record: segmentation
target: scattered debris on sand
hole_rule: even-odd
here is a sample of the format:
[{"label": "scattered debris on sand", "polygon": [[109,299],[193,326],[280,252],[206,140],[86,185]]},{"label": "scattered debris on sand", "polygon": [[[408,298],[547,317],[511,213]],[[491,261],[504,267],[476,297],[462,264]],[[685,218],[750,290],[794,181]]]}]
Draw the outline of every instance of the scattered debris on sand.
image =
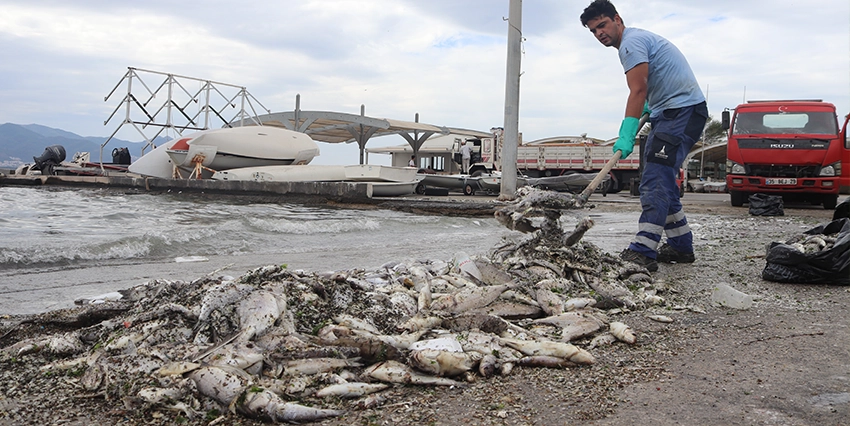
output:
[{"label": "scattered debris on sand", "polygon": [[[190,418],[228,411],[264,421],[306,422],[342,415],[345,411],[379,407],[389,400],[381,395],[396,384],[463,387],[468,382],[510,374],[514,367],[577,368],[595,363],[593,348],[614,343],[634,344],[638,338],[629,326],[615,318],[618,314],[667,303],[647,270],[607,254],[580,238],[593,222],[582,219],[573,232],[562,232],[558,219],[563,206],[532,189],[517,202],[498,210],[496,217],[511,228],[533,232],[528,239],[504,243],[471,261],[461,252],[451,261],[413,261],[386,264],[374,271],[356,270],[321,273],[292,270],[281,264],[257,268],[239,277],[203,277],[192,282],[157,280],[126,290],[118,301],[94,301],[82,307],[33,316],[22,325],[44,325],[50,333],[18,337],[15,327],[4,331],[0,364],[39,363],[41,371],[76,383],[79,396],[119,401],[129,411],[169,408]],[[533,216],[544,216],[543,225],[532,224]]]}]

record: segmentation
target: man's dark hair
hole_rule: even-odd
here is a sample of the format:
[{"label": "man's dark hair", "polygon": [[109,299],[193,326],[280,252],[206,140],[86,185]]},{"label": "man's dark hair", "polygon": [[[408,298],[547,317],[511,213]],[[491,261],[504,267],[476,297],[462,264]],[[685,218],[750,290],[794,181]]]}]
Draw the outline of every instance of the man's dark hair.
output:
[{"label": "man's dark hair", "polygon": [[618,13],[614,5],[608,0],[595,0],[586,8],[584,10],[580,18],[582,25],[586,27],[590,20],[605,16],[610,18],[613,20]]}]

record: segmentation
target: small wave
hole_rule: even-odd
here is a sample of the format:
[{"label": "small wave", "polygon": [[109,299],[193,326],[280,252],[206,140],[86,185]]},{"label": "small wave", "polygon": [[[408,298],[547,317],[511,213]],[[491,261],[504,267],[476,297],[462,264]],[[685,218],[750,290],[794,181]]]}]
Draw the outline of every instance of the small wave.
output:
[{"label": "small wave", "polygon": [[284,219],[249,218],[248,222],[251,226],[264,231],[270,231],[283,234],[295,234],[304,235],[334,233],[341,233],[363,231],[372,231],[380,229],[380,222],[374,219],[365,218],[338,220],[295,221]]}]

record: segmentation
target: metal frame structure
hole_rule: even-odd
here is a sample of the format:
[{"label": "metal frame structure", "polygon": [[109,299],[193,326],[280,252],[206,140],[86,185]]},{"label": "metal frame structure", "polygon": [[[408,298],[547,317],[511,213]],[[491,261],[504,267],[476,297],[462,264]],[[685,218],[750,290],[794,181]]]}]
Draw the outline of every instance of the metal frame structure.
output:
[{"label": "metal frame structure", "polygon": [[[202,131],[210,129],[211,122],[219,121],[223,127],[232,127],[230,123],[238,122],[243,126],[247,120],[250,124],[261,125],[256,119],[257,115],[255,104],[267,113],[271,112],[242,86],[132,67],[128,67],[128,71],[104,99],[107,102],[125,81],[126,93],[121,101],[104,123],[106,126],[124,106],[124,118],[116,129],[101,146],[101,165],[103,161],[103,149],[124,125],[131,125],[140,133],[146,143],[142,148],[142,156],[148,147],[155,148],[155,141],[165,130],[172,130],[181,136],[184,130]],[[162,79],[153,91],[145,80]],[[158,130],[151,137],[145,132],[150,126]],[[189,90],[190,84],[199,84],[198,89],[194,92]],[[231,110],[236,111],[230,120],[224,116]],[[143,88],[141,97],[137,94],[139,87]]]},{"label": "metal frame structure", "polygon": [[[360,164],[365,164],[365,150],[367,142],[373,137],[396,134],[401,136],[411,145],[415,156],[424,142],[433,135],[454,133],[477,137],[490,137],[489,133],[472,130],[444,127],[419,122],[419,117],[417,113],[413,122],[393,119],[369,117],[365,115],[365,106],[361,104],[360,115],[347,113],[327,111],[305,111],[300,109],[300,95],[296,95],[295,111],[269,113],[255,118],[262,125],[279,127],[308,134],[314,140],[329,143],[348,143],[357,142],[360,149]],[[231,126],[244,125],[232,121]]]}]

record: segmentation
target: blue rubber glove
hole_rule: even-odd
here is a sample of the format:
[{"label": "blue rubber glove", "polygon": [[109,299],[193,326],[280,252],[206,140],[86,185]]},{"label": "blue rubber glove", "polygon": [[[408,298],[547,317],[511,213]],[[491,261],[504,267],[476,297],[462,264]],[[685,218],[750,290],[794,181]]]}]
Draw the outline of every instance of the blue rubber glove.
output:
[{"label": "blue rubber glove", "polygon": [[630,117],[625,117],[622,122],[619,132],[619,137],[613,148],[613,152],[621,151],[621,159],[625,159],[633,152],[634,148],[635,138],[638,132],[639,120],[638,118]]},{"label": "blue rubber glove", "polygon": [[651,111],[648,106],[648,102],[645,102],[644,108],[643,109],[642,116],[645,115],[651,115]]}]

